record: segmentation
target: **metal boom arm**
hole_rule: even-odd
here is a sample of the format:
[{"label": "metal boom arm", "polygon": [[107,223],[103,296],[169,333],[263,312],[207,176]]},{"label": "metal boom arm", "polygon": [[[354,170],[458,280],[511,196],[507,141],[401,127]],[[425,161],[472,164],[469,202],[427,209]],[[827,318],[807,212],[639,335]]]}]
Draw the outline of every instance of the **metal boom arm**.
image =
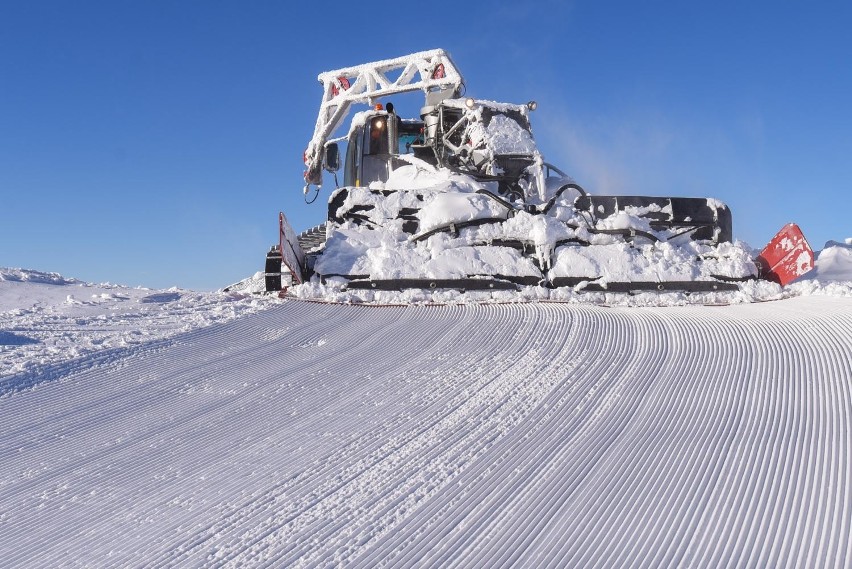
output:
[{"label": "metal boom arm", "polygon": [[[311,184],[320,185],[324,146],[331,134],[337,129],[348,114],[350,105],[354,103],[372,104],[376,99],[391,95],[419,90],[426,92],[450,88],[458,91],[464,80],[444,49],[416,53],[401,57],[322,73],[317,76],[323,86],[324,94],[313,136],[304,154],[306,191]],[[401,74],[394,80],[389,79],[387,74],[402,69]]]}]

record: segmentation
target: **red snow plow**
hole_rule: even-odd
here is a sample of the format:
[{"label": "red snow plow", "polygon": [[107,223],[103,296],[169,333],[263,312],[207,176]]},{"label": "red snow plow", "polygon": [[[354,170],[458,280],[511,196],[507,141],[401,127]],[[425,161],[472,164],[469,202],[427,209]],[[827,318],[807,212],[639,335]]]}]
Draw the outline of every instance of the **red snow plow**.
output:
[{"label": "red snow plow", "polygon": [[761,252],[756,259],[759,267],[759,274],[761,278],[772,281],[784,286],[810,271],[814,265],[814,253],[797,224],[789,223],[783,227]]}]

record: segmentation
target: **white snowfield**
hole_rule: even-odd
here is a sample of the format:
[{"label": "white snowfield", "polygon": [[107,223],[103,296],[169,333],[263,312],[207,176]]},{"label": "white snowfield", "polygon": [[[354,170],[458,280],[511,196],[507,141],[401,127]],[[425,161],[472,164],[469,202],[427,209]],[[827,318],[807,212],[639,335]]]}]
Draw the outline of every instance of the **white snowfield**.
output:
[{"label": "white snowfield", "polygon": [[[715,307],[606,307],[588,304],[536,303],[396,307],[338,305],[219,294],[116,288],[107,293],[126,300],[87,297],[90,286],[49,274],[32,280],[33,272],[3,270],[0,291],[0,555],[3,567],[324,567],[328,566],[591,567],[850,567],[852,558],[852,277],[841,271],[843,281],[798,283],[797,295],[778,301]],[[134,328],[151,331],[145,340],[121,342]],[[44,359],[30,366],[16,360],[19,351]],[[79,353],[65,345],[67,333],[85,346]],[[68,294],[91,305],[65,304]],[[91,334],[109,346],[84,343]]]},{"label": "white snowfield", "polygon": [[39,370],[52,363],[64,361],[94,352],[151,342],[203,326],[228,320],[259,309],[265,304],[239,293],[227,294],[197,292],[177,289],[156,290],[109,284],[90,284],[54,273],[0,267],[0,393],[3,389],[4,376],[28,370],[36,381],[40,376]]}]

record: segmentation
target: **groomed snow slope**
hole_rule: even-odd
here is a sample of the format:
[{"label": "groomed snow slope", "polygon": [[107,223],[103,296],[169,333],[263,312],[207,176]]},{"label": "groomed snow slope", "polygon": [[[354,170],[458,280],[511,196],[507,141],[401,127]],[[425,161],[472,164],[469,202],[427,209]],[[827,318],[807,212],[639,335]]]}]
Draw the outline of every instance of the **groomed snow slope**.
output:
[{"label": "groomed snow slope", "polygon": [[818,296],[739,306],[628,309],[559,304],[533,304],[398,308],[338,306],[289,301],[260,312],[155,342],[101,352],[53,365],[36,388],[14,391],[15,381],[32,382],[26,372],[7,378],[0,404],[0,554],[4,566],[329,566],[537,566],[572,567],[665,566],[849,567],[852,561],[852,307],[849,298]]}]

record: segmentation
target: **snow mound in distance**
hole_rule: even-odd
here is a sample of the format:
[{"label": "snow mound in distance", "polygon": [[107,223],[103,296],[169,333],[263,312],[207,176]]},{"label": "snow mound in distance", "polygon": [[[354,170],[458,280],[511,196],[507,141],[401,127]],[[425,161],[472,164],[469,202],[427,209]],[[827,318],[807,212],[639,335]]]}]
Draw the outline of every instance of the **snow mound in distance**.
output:
[{"label": "snow mound in distance", "polygon": [[847,238],[844,242],[828,241],[823,249],[815,253],[816,259],[814,269],[787,287],[792,295],[824,295],[852,297],[852,238]]},{"label": "snow mound in distance", "polygon": [[63,285],[80,283],[77,279],[71,278],[67,278],[55,272],[46,272],[16,268],[0,268],[0,281],[8,281]]},{"label": "snow mound in distance", "polygon": [[227,321],[244,314],[260,310],[269,304],[243,292],[198,292],[174,288],[163,290],[130,287],[106,283],[100,284],[87,283],[55,273],[15,268],[0,268],[0,394],[6,378],[23,374],[35,377],[49,365],[73,359],[97,351],[124,347],[164,339],[189,330]]},{"label": "snow mound in distance", "polygon": [[812,279],[841,282],[846,281],[852,281],[852,238],[847,238],[843,243],[836,241],[830,241],[826,243],[824,248],[818,253],[815,263],[815,269],[806,277]]}]

